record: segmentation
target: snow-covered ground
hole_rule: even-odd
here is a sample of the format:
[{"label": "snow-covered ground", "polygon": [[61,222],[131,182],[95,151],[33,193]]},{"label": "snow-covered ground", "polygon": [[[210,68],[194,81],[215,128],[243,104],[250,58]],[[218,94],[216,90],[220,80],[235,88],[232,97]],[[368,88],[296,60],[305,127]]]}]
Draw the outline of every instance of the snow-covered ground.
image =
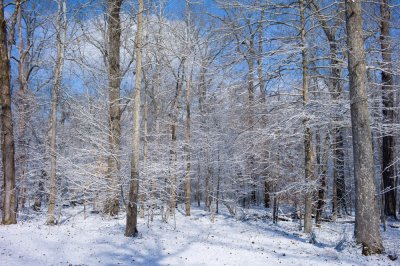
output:
[{"label": "snow-covered ground", "polygon": [[[300,233],[297,223],[280,221],[276,226],[271,221],[260,218],[264,210],[250,210],[245,221],[239,221],[225,214],[216,216],[213,222],[209,214],[200,209],[193,208],[191,217],[185,217],[182,211],[177,211],[175,221],[171,217],[168,223],[162,223],[158,215],[148,228],[146,218],[139,220],[139,238],[128,238],[123,236],[124,231],[125,217],[121,216],[116,219],[103,217],[99,214],[89,214],[84,220],[82,207],[63,209],[62,223],[56,226],[46,226],[44,216],[9,226],[0,226],[0,266],[17,265],[167,265],[316,265],[400,265],[400,259],[391,262],[386,255],[365,257],[360,255],[362,250],[351,243],[352,223],[334,225],[325,223],[321,229],[315,229],[315,243],[309,243],[309,237]],[[400,229],[389,228],[383,234],[387,252],[400,254]]]}]

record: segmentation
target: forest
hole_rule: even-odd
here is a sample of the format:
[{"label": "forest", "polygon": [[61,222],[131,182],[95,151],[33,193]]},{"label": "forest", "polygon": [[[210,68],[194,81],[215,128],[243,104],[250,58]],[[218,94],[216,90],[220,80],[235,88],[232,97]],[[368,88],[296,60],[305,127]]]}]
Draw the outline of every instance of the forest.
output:
[{"label": "forest", "polygon": [[0,0],[0,95],[1,113],[0,260],[2,265],[361,265],[398,265],[400,250],[400,0],[40,0]]}]

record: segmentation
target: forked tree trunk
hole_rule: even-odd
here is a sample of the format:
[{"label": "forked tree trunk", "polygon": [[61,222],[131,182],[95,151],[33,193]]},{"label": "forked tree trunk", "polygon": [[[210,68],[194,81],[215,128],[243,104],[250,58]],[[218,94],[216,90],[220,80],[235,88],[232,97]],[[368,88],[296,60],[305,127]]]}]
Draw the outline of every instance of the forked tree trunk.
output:
[{"label": "forked tree trunk", "polygon": [[376,193],[376,187],[374,177],[374,166],[371,135],[370,121],[368,109],[368,98],[366,84],[366,68],[363,35],[363,24],[361,0],[346,0],[346,19],[348,54],[348,63],[350,82],[350,93],[351,113],[353,144],[354,168],[356,195],[356,208],[355,231],[356,241],[363,246],[362,254],[367,255],[380,253],[384,250],[380,233],[379,216]]},{"label": "forked tree trunk", "polygon": [[16,224],[16,204],[15,181],[15,163],[14,159],[15,153],[14,147],[13,126],[11,103],[10,69],[10,61],[7,49],[7,37],[6,22],[4,12],[4,5],[3,0],[0,0],[0,90],[1,102],[1,132],[2,154],[3,190],[3,211],[2,224]]},{"label": "forked tree trunk", "polygon": [[381,22],[380,32],[382,61],[382,71],[381,75],[382,81],[382,88],[383,116],[384,123],[388,123],[390,128],[384,132],[384,134],[382,141],[382,169],[383,189],[388,192],[384,192],[384,212],[386,216],[396,217],[396,206],[395,183],[396,178],[395,165],[395,140],[393,132],[391,128],[394,121],[394,113],[393,106],[394,108],[393,78],[391,73],[392,69],[392,60],[391,56],[392,50],[390,42],[390,21],[391,15],[388,0],[380,0]]},{"label": "forked tree trunk", "polygon": [[52,104],[50,122],[50,153],[51,159],[49,196],[48,211],[47,224],[52,225],[57,223],[55,216],[55,209],[57,189],[56,169],[57,157],[56,145],[57,123],[57,115],[59,92],[61,84],[63,66],[64,64],[64,54],[65,48],[67,20],[66,19],[66,4],[65,0],[58,0],[58,11],[56,25],[57,50],[57,54],[54,77],[55,76],[52,99]]},{"label": "forked tree trunk", "polygon": [[136,54],[135,85],[134,99],[133,128],[133,141],[132,148],[131,173],[129,195],[129,200],[127,206],[127,212],[125,234],[128,237],[137,235],[138,231],[137,227],[138,205],[139,183],[139,169],[140,147],[140,109],[141,101],[140,97],[141,93],[142,73],[142,50],[143,26],[144,0],[139,0],[139,8],[137,16],[137,27],[135,49]]}]

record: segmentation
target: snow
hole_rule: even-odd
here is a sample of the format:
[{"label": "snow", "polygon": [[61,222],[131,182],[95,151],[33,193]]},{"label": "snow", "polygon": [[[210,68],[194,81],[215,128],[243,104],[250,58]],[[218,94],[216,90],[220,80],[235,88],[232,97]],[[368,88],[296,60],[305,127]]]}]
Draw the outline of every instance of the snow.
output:
[{"label": "snow", "polygon": [[[314,229],[314,243],[310,243],[310,237],[301,233],[297,222],[280,222],[275,226],[269,219],[264,219],[265,209],[248,210],[244,220],[238,220],[230,216],[225,212],[212,218],[208,212],[192,207],[192,217],[185,217],[182,210],[176,211],[175,220],[171,216],[167,224],[162,222],[160,216],[155,216],[154,221],[147,226],[147,218],[139,219],[139,237],[135,238],[124,237],[125,216],[120,215],[117,219],[89,213],[85,220],[82,206],[64,209],[60,224],[55,226],[46,226],[44,215],[11,226],[0,226],[0,262],[1,266],[16,265],[253,265],[400,265],[399,259],[391,262],[385,255],[362,257],[360,247],[354,245],[351,239],[353,224],[347,223],[336,224],[324,223],[321,229]],[[383,232],[385,246],[388,252],[400,254],[400,228],[388,228],[388,232]]]}]

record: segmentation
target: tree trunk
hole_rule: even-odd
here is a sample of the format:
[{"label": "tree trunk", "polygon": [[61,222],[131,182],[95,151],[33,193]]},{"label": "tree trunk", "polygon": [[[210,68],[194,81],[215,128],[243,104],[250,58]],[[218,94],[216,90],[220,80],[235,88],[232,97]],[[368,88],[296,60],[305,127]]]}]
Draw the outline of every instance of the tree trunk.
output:
[{"label": "tree trunk", "polygon": [[[305,198],[304,230],[305,233],[310,233],[312,230],[312,211],[313,191],[309,185],[315,178],[314,175],[314,151],[312,141],[312,133],[309,127],[308,122],[308,118],[304,118],[304,142],[305,164],[305,179],[307,184]],[[303,0],[299,0],[300,9],[301,25],[302,25],[301,30],[302,56],[303,85],[303,105],[306,106],[309,102],[308,83],[309,79],[308,70],[308,66],[306,36],[306,24],[304,10],[304,5]]]},{"label": "tree trunk", "polygon": [[[206,113],[209,111],[206,107],[207,88],[206,83],[206,77],[208,69],[209,63],[208,59],[203,59],[200,64],[199,83],[199,100],[200,122],[200,131],[207,133],[208,129],[206,126]],[[196,194],[197,198],[197,204],[199,208],[200,206],[202,196],[200,180],[201,180],[201,161],[199,158],[198,163],[198,168],[199,168],[198,172],[196,188],[197,192]],[[208,158],[206,150],[208,146],[203,142],[200,147],[200,158],[206,160],[206,165],[203,169],[208,169]],[[206,174],[204,195],[205,199],[204,204],[205,202],[205,210],[209,207],[207,203],[208,195],[208,174]]]},{"label": "tree trunk", "polygon": [[[260,101],[262,105],[262,112],[264,112],[266,101],[265,83],[264,74],[263,62],[264,57],[263,46],[263,39],[264,27],[263,27],[265,16],[265,7],[261,7],[261,12],[260,21],[258,27],[259,36],[258,45],[257,71],[259,85],[260,97]],[[264,150],[266,151],[262,153],[263,157],[261,164],[261,171],[263,176],[264,182],[264,207],[269,209],[271,201],[270,197],[271,189],[271,182],[267,179],[267,149],[265,141],[263,146],[265,146]],[[261,128],[265,128],[267,123],[266,119],[266,115],[262,115],[261,120]]]},{"label": "tree trunk", "polygon": [[1,100],[1,132],[2,154],[3,189],[3,211],[2,224],[16,224],[16,204],[15,181],[15,163],[14,159],[15,153],[14,148],[13,125],[11,103],[10,69],[10,61],[7,50],[7,39],[6,22],[4,12],[4,5],[3,0],[0,0],[0,84],[1,88],[0,92]]},{"label": "tree trunk", "polygon": [[[181,107],[181,103],[183,80],[185,76],[185,68],[184,66],[187,58],[183,58],[180,66],[178,70],[178,74],[176,88],[176,92],[173,106],[172,115],[171,134],[171,138],[170,161],[172,165],[172,170],[170,178],[170,212],[174,214],[177,203],[177,174],[178,170],[177,145],[177,140],[179,117]],[[182,74],[180,77],[180,69],[182,66]]]},{"label": "tree trunk", "polygon": [[[248,125],[251,129],[254,125],[254,119],[253,121],[254,114],[253,110],[254,106],[254,62],[255,55],[254,40],[254,35],[251,36],[249,47],[249,55],[247,61],[249,71],[248,76],[248,100],[247,104],[248,110]],[[256,204],[256,192],[257,186],[256,184],[255,165],[254,146],[251,139],[249,145],[247,157],[248,170],[250,174],[250,184],[251,188],[250,201],[251,204]]]},{"label": "tree trunk", "polygon": [[144,85],[144,93],[143,116],[143,174],[141,178],[142,185],[143,189],[139,195],[139,203],[140,209],[139,213],[141,218],[144,218],[145,214],[145,204],[144,204],[146,200],[146,191],[150,191],[150,189],[148,177],[148,106],[147,93],[149,85],[145,75],[143,73]]},{"label": "tree trunk", "polygon": [[318,199],[316,211],[316,216],[315,218],[317,227],[320,227],[321,223],[323,210],[325,202],[326,179],[328,168],[328,162],[329,140],[329,134],[327,134],[324,141],[323,146],[323,152],[321,165],[320,180],[320,185],[318,191]]},{"label": "tree trunk", "polygon": [[137,16],[137,27],[135,49],[136,54],[135,85],[134,99],[133,128],[133,140],[132,149],[131,170],[131,174],[129,196],[129,200],[127,206],[127,211],[125,237],[136,236],[138,232],[137,227],[138,198],[139,190],[139,169],[140,147],[140,109],[141,101],[140,97],[141,93],[142,67],[142,49],[143,27],[144,0],[139,0],[139,8]]},{"label": "tree trunk", "polygon": [[55,208],[57,189],[56,169],[57,157],[56,145],[57,123],[57,115],[59,92],[61,84],[63,66],[64,62],[64,55],[66,36],[67,25],[66,14],[66,4],[65,0],[58,0],[58,11],[56,24],[57,49],[57,54],[54,77],[55,76],[52,99],[52,104],[50,122],[51,127],[50,130],[50,153],[51,157],[50,180],[49,196],[48,211],[47,224],[52,225],[57,223],[55,216]]},{"label": "tree trunk", "polygon": [[[341,124],[343,118],[336,116],[338,117],[334,117],[334,133],[332,141],[333,143],[332,148],[334,155],[333,166],[333,176],[334,176],[332,209],[334,222],[336,221],[337,215],[344,209],[347,213],[346,198],[346,191],[344,169],[344,146],[343,137],[344,133]],[[338,49],[337,47],[338,43],[336,39],[336,28],[328,25],[327,17],[321,14],[321,9],[316,1],[312,0],[311,2],[311,8],[315,13],[329,42],[330,62],[330,67],[331,75],[330,73],[331,86],[330,91],[335,105],[338,100],[342,92],[341,77],[341,63],[338,58]],[[338,21],[334,22],[338,24]]]},{"label": "tree trunk", "polygon": [[205,210],[210,212],[211,208],[212,199],[211,194],[211,178],[212,172],[211,167],[209,163],[209,161],[207,158],[207,171],[205,181],[205,195],[204,193],[205,201]]},{"label": "tree trunk", "polygon": [[373,159],[370,122],[368,108],[368,98],[366,84],[366,68],[363,35],[363,25],[361,0],[346,0],[346,19],[348,54],[348,63],[350,82],[350,92],[351,114],[353,142],[354,170],[356,194],[356,207],[355,236],[358,243],[363,245],[363,249],[362,253],[365,255],[380,253],[384,250],[381,237],[379,223],[379,216],[376,193],[376,187],[374,177],[374,164]]},{"label": "tree trunk", "polygon": [[[19,169],[17,177],[19,181],[19,191],[18,200],[19,212],[23,211],[25,204],[26,183],[27,161],[27,148],[28,144],[27,139],[26,132],[28,116],[27,86],[26,73],[26,57],[30,48],[29,49],[29,45],[26,52],[24,48],[24,43],[22,25],[22,7],[19,1],[16,2],[16,7],[18,10],[17,18],[18,30],[19,45],[18,49],[19,53],[18,70],[18,80],[19,86],[17,94],[17,104],[19,116],[18,127],[18,142],[19,152],[17,152],[18,155],[16,161]],[[26,34],[27,42],[29,44],[29,33]]]},{"label": "tree trunk", "polygon": [[33,208],[34,211],[40,211],[42,203],[44,191],[44,180],[48,179],[47,178],[47,174],[46,171],[42,170],[41,169],[41,174],[40,178],[38,182],[38,188],[36,193],[35,196]]},{"label": "tree trunk", "polygon": [[[332,208],[334,220],[335,222],[337,218],[344,210],[347,214],[346,195],[346,191],[344,171],[344,154],[343,137],[343,133],[341,128],[337,127],[334,130],[334,144],[332,145],[334,154],[334,169],[333,174],[334,178],[333,191],[333,208]],[[335,119],[338,124],[339,119],[335,118]]]},{"label": "tree trunk", "polygon": [[218,215],[219,211],[220,194],[220,184],[221,180],[220,171],[220,160],[219,149],[218,151],[218,160],[217,158],[218,166],[217,179],[217,183],[216,200],[216,212]]},{"label": "tree trunk", "polygon": [[191,196],[191,181],[190,172],[191,168],[190,143],[190,103],[191,99],[190,94],[191,88],[191,78],[189,74],[188,76],[186,86],[186,118],[185,139],[186,161],[186,216],[190,216]]},{"label": "tree trunk", "polygon": [[[186,201],[185,212],[186,216],[190,216],[191,198],[191,179],[190,174],[191,168],[190,141],[191,137],[190,132],[191,120],[190,116],[191,106],[191,82],[192,74],[189,70],[189,60],[187,60],[187,67],[186,90],[186,118],[185,137],[185,141],[186,163],[186,171],[185,176],[186,182]],[[190,3],[186,2],[187,31],[187,35],[186,37],[188,45],[188,53],[190,53],[191,46],[190,43],[191,38],[190,35],[191,34],[190,29],[190,10],[189,4]]]},{"label": "tree trunk", "polygon": [[382,58],[382,74],[381,72],[382,86],[383,118],[384,123],[388,123],[388,131],[383,132],[382,147],[382,175],[384,190],[388,191],[384,193],[384,211],[386,216],[396,217],[396,208],[395,185],[396,176],[395,167],[395,139],[393,135],[393,130],[391,129],[394,122],[394,113],[393,106],[394,108],[393,78],[391,73],[392,69],[392,61],[391,56],[392,50],[390,42],[390,21],[391,15],[388,0],[381,0],[380,3],[381,21],[380,34]]},{"label": "tree trunk", "polygon": [[109,137],[110,154],[108,160],[108,172],[107,177],[111,185],[110,195],[107,196],[104,207],[104,212],[113,216],[118,214],[119,210],[119,188],[118,190],[120,165],[119,159],[120,147],[121,129],[120,120],[121,116],[120,101],[120,87],[121,79],[120,60],[121,32],[120,11],[123,0],[108,0],[108,11],[107,48],[108,54],[107,61],[108,65],[109,93],[109,124],[110,128]]}]

